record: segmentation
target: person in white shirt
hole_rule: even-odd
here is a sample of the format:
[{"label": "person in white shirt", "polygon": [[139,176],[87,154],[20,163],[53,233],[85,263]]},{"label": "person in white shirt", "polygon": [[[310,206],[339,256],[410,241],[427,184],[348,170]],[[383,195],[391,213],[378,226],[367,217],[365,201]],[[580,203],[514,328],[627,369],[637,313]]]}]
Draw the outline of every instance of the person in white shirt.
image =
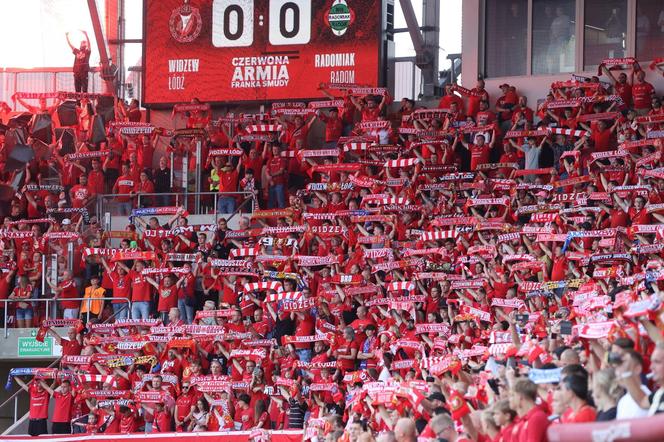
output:
[{"label": "person in white shirt", "polygon": [[[630,419],[644,417],[648,416],[648,410],[641,408],[630,394],[627,392],[618,400],[616,419]],[[619,367],[626,372],[630,372],[640,377],[643,369],[643,360],[641,354],[633,350],[629,349],[624,352],[622,359],[622,363]],[[648,396],[652,393],[645,385],[641,384],[640,387],[645,395]]]},{"label": "person in white shirt", "polygon": [[390,370],[391,365],[393,360],[393,355],[390,353],[383,353],[383,366],[380,372],[378,380],[381,382],[388,382],[392,377]]}]

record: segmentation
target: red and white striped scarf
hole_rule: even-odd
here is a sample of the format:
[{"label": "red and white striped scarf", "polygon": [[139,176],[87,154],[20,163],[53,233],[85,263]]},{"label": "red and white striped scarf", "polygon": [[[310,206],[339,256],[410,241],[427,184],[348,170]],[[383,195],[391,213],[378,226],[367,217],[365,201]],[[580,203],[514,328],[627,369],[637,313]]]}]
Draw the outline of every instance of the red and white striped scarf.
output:
[{"label": "red and white striped scarf", "polygon": [[256,125],[250,125],[246,127],[247,132],[251,133],[274,132],[280,132],[283,130],[283,126],[279,124],[260,124]]},{"label": "red and white striped scarf", "polygon": [[88,374],[80,374],[76,377],[79,383],[88,383],[99,382],[104,384],[108,384],[115,385],[115,379],[113,375]]},{"label": "red and white striped scarf", "polygon": [[384,165],[385,168],[400,168],[411,167],[419,162],[419,158],[409,158],[392,160],[388,160]]},{"label": "red and white striped scarf", "polygon": [[246,257],[250,257],[257,256],[259,250],[258,247],[244,247],[246,248],[241,248],[233,249],[230,251],[229,256],[231,258]]},{"label": "red and white striped scarf", "polygon": [[355,151],[364,151],[368,149],[373,143],[374,142],[351,142],[343,144],[343,148],[344,152]]},{"label": "red and white striped scarf", "polygon": [[566,135],[567,136],[577,137],[579,138],[584,136],[589,137],[591,133],[585,130],[576,130],[564,128],[550,127],[548,129],[549,133]]},{"label": "red and white striped scarf", "polygon": [[298,291],[292,292],[285,292],[281,291],[281,292],[269,294],[267,298],[266,297],[266,302],[277,302],[282,300],[299,301],[302,297],[302,292]]},{"label": "red and white striped scarf", "polygon": [[248,283],[244,285],[244,291],[247,292],[261,291],[274,290],[279,292],[283,292],[283,287],[281,283],[277,281],[266,281],[264,282]]},{"label": "red and white striped scarf", "polygon": [[412,294],[416,289],[415,283],[408,281],[402,281],[400,282],[393,282],[387,285],[386,288],[387,292],[395,292],[405,290]]},{"label": "red and white striped scarf", "polygon": [[424,241],[429,241],[445,239],[452,239],[456,238],[458,234],[456,230],[448,230],[446,231],[438,231],[424,232],[419,240]]}]

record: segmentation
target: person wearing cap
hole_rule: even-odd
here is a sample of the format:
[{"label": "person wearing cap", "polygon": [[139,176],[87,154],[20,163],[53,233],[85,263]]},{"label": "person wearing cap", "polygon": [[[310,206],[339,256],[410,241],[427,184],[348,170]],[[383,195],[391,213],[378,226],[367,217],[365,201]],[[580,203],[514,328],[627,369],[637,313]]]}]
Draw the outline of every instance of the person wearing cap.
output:
[{"label": "person wearing cap", "polygon": [[516,93],[510,85],[506,83],[499,85],[502,95],[496,100],[495,108],[498,113],[498,120],[502,131],[507,131],[511,125],[512,112],[514,108],[518,103],[518,97]]}]

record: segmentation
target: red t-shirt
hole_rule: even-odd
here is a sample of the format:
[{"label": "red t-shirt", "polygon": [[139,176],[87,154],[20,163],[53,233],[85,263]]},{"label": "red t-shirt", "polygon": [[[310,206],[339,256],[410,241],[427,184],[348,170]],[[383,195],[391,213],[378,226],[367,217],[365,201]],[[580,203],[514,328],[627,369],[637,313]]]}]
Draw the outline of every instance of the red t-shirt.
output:
[{"label": "red t-shirt", "polygon": [[[135,185],[135,181],[129,176],[124,175],[119,177],[116,181],[114,187],[116,193],[121,194],[128,194],[134,190]],[[119,196],[115,199],[120,202],[125,202],[130,201],[130,196]]]},{"label": "red t-shirt", "polygon": [[632,86],[628,83],[615,83],[614,87],[616,94],[620,96],[627,107],[631,106],[632,100]]},{"label": "red t-shirt", "polygon": [[129,275],[120,276],[117,271],[114,271],[109,274],[113,285],[113,298],[112,303],[121,303],[125,302],[122,298],[131,299],[130,296],[131,279]]},{"label": "red t-shirt", "polygon": [[378,120],[381,111],[379,106],[374,107],[376,108],[372,108],[364,107],[361,113],[362,119],[363,122],[368,121],[374,121]]},{"label": "red t-shirt", "polygon": [[71,186],[73,187],[77,185],[79,181],[78,179],[83,173],[79,168],[73,165],[73,163],[65,163],[63,167],[62,176],[62,186]]},{"label": "red t-shirt", "polygon": [[74,398],[71,392],[64,394],[56,390],[53,395],[54,401],[55,399],[55,404],[52,418],[52,422],[63,423],[67,423],[71,421],[72,417],[73,404]]},{"label": "red t-shirt", "polygon": [[152,428],[152,432],[171,432],[171,417],[170,412],[165,410],[160,412],[156,411],[155,410],[153,423]]},{"label": "red t-shirt", "polygon": [[[72,279],[67,281],[63,281],[59,286],[62,291],[59,296],[60,299],[74,298],[78,298],[78,290],[74,281]],[[67,309],[78,309],[80,306],[80,301],[65,301],[63,300],[60,304],[62,308]]]},{"label": "red t-shirt", "polygon": [[566,274],[568,263],[566,257],[560,256],[562,257],[554,257],[553,261],[553,265],[551,273],[551,281],[557,281],[564,280]]},{"label": "red t-shirt", "polygon": [[481,94],[481,96],[472,95],[468,97],[468,110],[467,114],[475,118],[476,115],[479,111],[479,107],[480,101],[484,100],[489,101],[489,96],[486,90],[481,90],[474,88],[470,91],[477,94]]},{"label": "red t-shirt", "polygon": [[254,158],[248,157],[243,160],[243,166],[245,170],[245,174],[247,169],[251,169],[253,171],[254,175],[258,179],[260,179],[263,166],[264,160],[261,156],[257,156]]},{"label": "red t-shirt", "polygon": [[177,307],[178,293],[179,289],[174,284],[167,288],[162,281],[159,291],[158,310],[160,312],[168,312],[172,307]]},{"label": "red t-shirt", "polygon": [[136,180],[135,185],[135,191],[145,193],[155,193],[154,190],[154,184],[149,180],[144,181],[146,182],[139,181],[141,180]]},{"label": "red t-shirt", "polygon": [[91,193],[89,186],[83,186],[79,184],[74,186],[71,190],[72,200],[72,206],[75,208],[79,208],[83,207],[86,200],[90,197]]},{"label": "red t-shirt", "polygon": [[132,302],[149,302],[151,298],[151,285],[147,281],[145,277],[139,272],[131,270],[129,274],[131,278],[131,298]]},{"label": "red t-shirt", "polygon": [[308,133],[308,128],[306,124],[304,124],[300,127],[296,128],[294,124],[288,124],[288,130],[289,148],[292,150],[297,148],[297,141],[301,140],[304,147],[306,144]]},{"label": "red t-shirt", "polygon": [[238,175],[239,177],[238,171],[234,169],[228,172],[221,172],[219,175],[219,192],[237,192]]},{"label": "red t-shirt", "polygon": [[91,170],[88,175],[88,187],[89,191],[93,194],[97,194],[104,193],[104,189],[105,179],[103,171],[97,171]]},{"label": "red t-shirt", "polygon": [[462,99],[458,96],[454,94],[450,94],[452,95],[447,95],[443,96],[439,102],[438,109],[450,109],[451,103],[457,103],[457,108],[460,112],[463,109],[464,103]]},{"label": "red t-shirt", "polygon": [[274,185],[282,184],[286,184],[288,179],[288,175],[287,171],[288,163],[284,158],[280,157],[273,157],[268,163],[268,172],[272,174],[282,171],[287,172],[272,178]]},{"label": "red t-shirt", "polygon": [[645,207],[638,211],[633,207],[631,207],[628,212],[629,218],[633,225],[646,224],[651,224],[652,220],[652,216],[647,211]]},{"label": "red t-shirt", "polygon": [[321,115],[320,119],[324,122],[326,126],[325,137],[325,142],[335,142],[341,137],[343,129],[343,123],[342,119],[338,117],[334,119],[324,115]]},{"label": "red t-shirt", "polygon": [[[33,289],[32,285],[28,284],[24,289],[18,286],[14,288],[13,294],[15,299],[27,300],[31,298],[32,293]],[[32,305],[29,303],[21,303],[23,302],[17,304],[18,308],[28,309],[32,309]],[[20,304],[25,304],[23,306]]]},{"label": "red t-shirt", "polygon": [[596,410],[588,405],[583,405],[576,414],[571,407],[566,410],[561,417],[561,423],[575,423],[594,422],[596,418]]},{"label": "red t-shirt", "polygon": [[654,91],[654,87],[649,83],[645,81],[641,83],[634,83],[632,86],[632,91],[633,105],[635,109],[645,109],[651,107],[651,98]]},{"label": "red t-shirt", "polygon": [[475,171],[480,164],[485,164],[489,162],[490,147],[486,144],[480,146],[473,144],[469,148],[471,155],[471,165],[470,167],[471,171]]},{"label": "red t-shirt", "polygon": [[[120,433],[125,434],[130,434],[136,432],[138,429],[138,424],[136,412],[132,410],[132,412],[127,415],[119,415],[120,425],[119,423],[120,429]],[[116,419],[118,418],[116,415]]]},{"label": "red t-shirt", "polygon": [[[346,356],[351,354],[352,349],[359,351],[359,345],[355,340],[350,342],[345,342],[338,347],[338,354]],[[353,370],[355,366],[355,359],[339,359],[339,366],[342,370],[346,371]]]},{"label": "red t-shirt", "polygon": [[254,410],[250,407],[244,410],[237,408],[235,415],[235,421],[241,423],[241,430],[243,431],[251,429],[254,425]]},{"label": "red t-shirt", "polygon": [[608,226],[612,228],[619,227],[627,227],[629,220],[628,214],[621,209],[613,209],[610,213],[610,226]]},{"label": "red t-shirt", "polygon": [[178,397],[176,401],[177,411],[177,416],[176,416],[179,421],[182,421],[189,413],[192,405],[194,405],[198,397],[190,389],[190,393],[186,394],[182,394]]},{"label": "red t-shirt", "polygon": [[77,340],[71,341],[67,339],[63,338],[62,337],[60,345],[62,346],[62,352],[63,356],[74,355],[80,355],[82,348],[81,344]]},{"label": "red t-shirt", "polygon": [[606,129],[602,131],[597,131],[593,132],[591,137],[594,142],[594,152],[602,152],[610,150],[610,145],[611,141],[612,133],[609,129]]},{"label": "red t-shirt", "polygon": [[48,419],[48,409],[50,397],[49,393],[43,388],[33,381],[29,384],[30,404],[29,419]]},{"label": "red t-shirt", "polygon": [[546,431],[550,423],[546,415],[540,407],[535,406],[520,421],[512,439],[513,442],[543,442],[547,441]]},{"label": "red t-shirt", "polygon": [[[309,336],[314,333],[315,325],[315,321],[311,315],[306,315],[305,319],[298,321],[295,331],[295,336]],[[307,349],[311,348],[311,343],[295,343],[294,345],[296,349]]]}]

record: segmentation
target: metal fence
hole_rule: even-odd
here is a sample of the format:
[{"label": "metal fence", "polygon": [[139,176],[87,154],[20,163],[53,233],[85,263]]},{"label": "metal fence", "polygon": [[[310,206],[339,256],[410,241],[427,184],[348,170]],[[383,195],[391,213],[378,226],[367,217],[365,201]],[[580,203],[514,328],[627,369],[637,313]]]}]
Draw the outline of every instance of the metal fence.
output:
[{"label": "metal fence", "polygon": [[[19,419],[18,412],[18,399],[20,395],[25,395],[28,393],[24,390],[20,388],[3,402],[0,405],[0,410],[3,410],[9,404],[13,402],[13,424],[9,427],[10,429],[16,424]],[[131,311],[131,302],[126,298],[102,297],[104,298],[87,298],[91,301],[96,300],[104,300],[123,299],[126,303],[127,308]],[[19,302],[19,300],[3,300],[5,303],[4,307],[5,315],[5,339],[8,335],[7,324],[7,318],[6,314],[7,310],[8,302]],[[86,298],[69,298],[67,299],[55,299],[41,300],[55,302],[66,300],[72,301],[73,300],[82,300]],[[61,357],[57,357],[47,368],[51,368],[55,367],[60,363]],[[107,323],[113,319],[117,313],[113,313],[110,317],[103,322]],[[19,418],[23,420],[29,416],[27,412],[23,417]],[[87,318],[89,321],[89,314]],[[47,307],[49,304],[47,301]]]},{"label": "metal fence", "polygon": [[[97,199],[96,213],[99,221],[108,213],[112,216],[128,216],[131,214],[122,211],[127,208],[131,209],[148,207],[171,206],[184,207],[190,215],[215,215],[215,219],[220,215],[224,215],[229,219],[236,215],[253,212],[257,207],[256,196],[251,192],[172,192],[168,193],[141,193],[136,195],[126,194],[107,194],[99,195]],[[220,213],[218,209],[219,198],[234,198],[236,202],[234,211],[230,213]],[[128,198],[130,201],[123,202],[118,200]]]},{"label": "metal fence", "polygon": [[[27,111],[18,101],[11,100],[15,92],[29,92],[44,93],[60,91],[74,91],[74,81],[71,68],[61,68],[50,67],[46,68],[23,69],[15,68],[0,69],[0,101],[5,101],[11,106],[13,111]],[[93,68],[89,75],[88,92],[93,93],[103,93],[103,81],[101,78],[99,68]]]},{"label": "metal fence", "polygon": [[[131,301],[125,297],[84,297],[78,298],[66,298],[18,299],[2,299],[0,301],[4,303],[4,334],[6,339],[8,336],[8,310],[9,304],[22,302],[25,303],[45,303],[45,317],[50,319],[50,313],[57,310],[57,304],[49,308],[52,304],[56,304],[60,302],[77,301],[87,301],[88,306],[86,314],[86,322],[89,322],[90,318],[90,305],[92,301],[100,301],[104,302],[109,301],[116,301],[120,300],[128,312],[128,316],[130,316],[131,308]],[[113,313],[112,317],[115,317],[121,310]]]}]

